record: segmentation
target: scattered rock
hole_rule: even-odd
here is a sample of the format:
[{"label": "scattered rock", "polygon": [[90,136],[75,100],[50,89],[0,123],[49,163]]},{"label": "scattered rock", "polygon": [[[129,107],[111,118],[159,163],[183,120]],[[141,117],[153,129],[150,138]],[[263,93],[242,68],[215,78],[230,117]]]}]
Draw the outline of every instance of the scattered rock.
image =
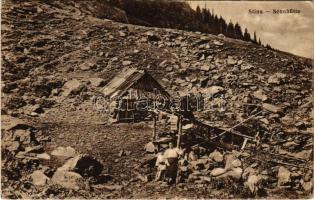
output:
[{"label": "scattered rock", "polygon": [[16,152],[15,153],[19,151],[20,147],[20,143],[17,141],[7,141],[6,143],[2,143],[3,147],[4,148],[12,152]]},{"label": "scattered rock", "polygon": [[[56,101],[59,105],[59,97],[65,73],[68,77],[86,77],[92,72],[80,72],[93,69],[94,75],[108,79],[112,72],[121,70],[121,66],[137,65],[141,68],[149,70],[154,76],[163,78],[169,92],[198,93],[208,86],[213,86],[203,91],[211,96],[224,92],[226,113],[213,107],[213,111],[194,113],[220,127],[229,126],[239,122],[259,111],[260,107],[253,106],[260,100],[264,103],[268,100],[271,104],[263,104],[262,108],[276,114],[264,114],[244,123],[246,127],[238,127],[237,131],[254,133],[259,132],[267,143],[259,145],[263,151],[276,152],[278,146],[288,149],[285,155],[305,160],[311,164],[312,146],[310,139],[301,138],[307,134],[310,138],[313,130],[309,113],[313,105],[301,107],[306,101],[311,92],[310,81],[312,72],[309,60],[260,47],[254,44],[229,39],[222,35],[215,36],[178,30],[159,29],[121,24],[89,16],[91,11],[80,13],[80,2],[66,6],[64,2],[35,3],[31,2],[4,6],[5,31],[3,35],[4,53],[3,63],[4,99],[3,112],[13,116],[22,116],[26,115],[44,117],[38,114],[45,112],[51,118],[46,101]],[[209,173],[215,176],[230,176],[238,180],[242,172],[242,162],[237,158],[227,159],[223,170],[223,155],[217,151],[210,154],[208,160],[207,153],[192,152],[179,168],[189,175],[191,169],[193,179],[197,180],[191,189],[206,187],[211,181]],[[40,163],[38,159],[50,160],[50,156],[39,146],[40,138],[27,128],[21,128],[25,122],[4,121],[6,117],[2,117],[2,146],[13,152],[13,159],[22,154],[23,159],[17,159],[28,166],[28,162]],[[53,151],[51,155],[69,158],[73,158],[57,171],[55,179],[66,187],[78,188],[83,176],[99,174],[96,165],[89,159],[75,158],[75,150],[62,147]],[[242,175],[252,193],[256,194],[260,177],[266,165],[253,161],[256,167],[244,161],[243,166],[248,166]],[[69,109],[76,107],[85,96],[93,95],[96,89],[104,85],[104,79],[94,78],[89,81],[91,87],[77,99],[65,99]],[[292,188],[302,187],[307,191],[313,187],[311,177],[304,177],[304,183],[300,179],[300,169],[287,169],[291,171],[290,179],[294,182]],[[79,94],[84,87],[84,81],[74,79],[63,84],[63,95]],[[285,105],[292,118],[281,124],[286,119],[280,118],[284,108],[274,105]],[[118,166],[130,167],[127,158],[109,158],[116,161]],[[115,190],[122,190],[122,185],[108,185],[106,190],[115,196]],[[155,153],[155,144],[151,143],[146,146],[146,152]],[[247,151],[253,144],[249,142],[243,152],[254,158],[254,152]],[[276,172],[278,166],[271,162],[268,171]],[[17,183],[19,187],[29,184],[21,177]],[[122,150],[118,156],[131,155],[130,151]],[[279,168],[278,176],[284,186],[288,178],[280,178],[281,173]],[[61,78],[60,85],[50,81],[55,78]],[[35,171],[32,175],[35,183],[36,176],[44,174]],[[47,182],[45,177],[37,185],[43,185]],[[146,183],[148,175],[139,178]],[[31,188],[21,194],[32,194]],[[240,101],[251,94],[254,98]],[[12,167],[12,174],[21,171]],[[66,194],[61,191],[54,191],[61,196]],[[217,97],[210,100],[215,105]],[[83,111],[87,107],[81,106],[77,107]],[[47,26],[47,18],[53,27]],[[265,187],[271,187],[275,179]],[[122,194],[128,194],[130,187]],[[14,27],[20,27],[17,33]],[[236,138],[234,142],[241,146]],[[5,96],[9,95],[7,104]],[[134,157],[139,154],[136,149]],[[288,74],[275,73],[281,71]],[[52,189],[48,187],[47,194]],[[244,101],[249,105],[243,106]],[[190,190],[186,186],[183,190]],[[19,194],[14,198],[21,198]]]},{"label": "scattered rock", "polygon": [[224,88],[220,86],[212,86],[210,87],[205,89],[203,92],[204,93],[207,95],[212,96],[216,95],[216,94],[224,92]]},{"label": "scattered rock", "polygon": [[313,157],[313,149],[308,149],[310,150],[302,150],[301,152],[295,153],[290,153],[290,155],[299,159],[308,160]]},{"label": "scattered rock", "polygon": [[127,61],[123,61],[122,64],[124,66],[128,66],[132,64],[132,61],[131,61],[125,60]]},{"label": "scattered rock", "polygon": [[59,185],[65,188],[70,189],[76,190],[76,191],[85,187],[84,179],[83,178],[80,174],[73,172],[69,171],[57,170],[54,174],[51,180],[53,184]]},{"label": "scattered rock", "polygon": [[149,31],[147,33],[146,31],[147,40],[150,41],[160,41],[161,40],[160,37],[153,33],[154,32]]},{"label": "scattered rock", "polygon": [[215,40],[214,39],[213,44],[214,44],[218,46],[223,46],[224,44],[225,43]]},{"label": "scattered rock", "polygon": [[149,180],[148,176],[140,174],[137,174],[137,178],[142,181],[142,182],[147,183]]},{"label": "scattered rock", "polygon": [[59,157],[67,158],[71,158],[75,156],[76,154],[76,152],[74,148],[70,147],[58,147],[52,151],[51,154],[51,155]]},{"label": "scattered rock", "polygon": [[245,180],[247,180],[249,176],[253,175],[257,175],[258,174],[257,169],[256,171],[253,167],[257,167],[255,166],[254,165],[257,163],[254,163],[253,166],[251,165],[250,167],[245,168],[244,173],[243,171],[242,178]]},{"label": "scattered rock", "polygon": [[200,71],[208,71],[212,68],[208,65],[202,65],[200,69],[202,70]]},{"label": "scattered rock", "polygon": [[97,60],[95,59],[91,59],[89,60],[88,60],[78,66],[79,68],[80,69],[84,71],[87,71],[95,67],[97,63]]},{"label": "scattered rock", "polygon": [[105,189],[111,191],[117,191],[122,190],[123,186],[119,185],[106,185],[102,187]]},{"label": "scattered rock", "polygon": [[18,129],[14,131],[14,138],[20,142],[22,143],[20,144],[30,144],[32,142],[36,142],[36,140],[35,135],[29,130],[31,129]]},{"label": "scattered rock", "polygon": [[237,60],[235,59],[233,58],[235,57],[229,56],[228,55],[227,64],[229,65],[233,65],[237,64]]},{"label": "scattered rock", "polygon": [[250,64],[242,64],[241,66],[241,70],[245,71],[246,70],[250,70],[254,68],[254,66]]},{"label": "scattered rock", "polygon": [[46,153],[40,153],[42,154],[37,154],[36,158],[37,157],[39,159],[46,160],[50,160],[50,155]]},{"label": "scattered rock", "polygon": [[82,154],[68,160],[62,167],[58,168],[58,171],[71,171],[76,172],[85,177],[85,176],[89,177],[90,176],[97,176],[102,172],[103,168],[103,166],[98,160],[91,156],[84,154]]},{"label": "scattered rock", "polygon": [[240,180],[242,176],[243,170],[243,169],[239,167],[234,167],[236,168],[232,168],[232,170],[227,172],[228,173],[224,174],[224,176],[228,177],[227,176],[231,177],[236,180]]},{"label": "scattered rock", "polygon": [[215,150],[215,151],[209,154],[209,158],[216,162],[220,162],[219,163],[223,161],[223,156],[220,152]]},{"label": "scattered rock", "polygon": [[279,167],[278,173],[277,178],[278,176],[278,186],[281,186],[286,184],[290,182],[291,181],[290,176],[291,176],[291,172],[287,169],[286,168],[281,166],[282,167]]},{"label": "scattered rock", "polygon": [[103,80],[105,79],[99,78],[92,78],[89,80],[92,86],[95,87],[100,87],[104,86],[105,81]]},{"label": "scattered rock", "polygon": [[119,31],[119,35],[120,37],[124,37],[128,35],[124,32],[122,31]]},{"label": "scattered rock", "polygon": [[33,114],[31,113],[37,114],[37,115],[40,114],[44,113],[44,111],[42,107],[38,104],[30,106],[27,108],[27,112],[31,115]]},{"label": "scattered rock", "polygon": [[221,175],[225,173],[227,171],[223,168],[217,168],[213,169],[210,173],[210,175],[215,177]]},{"label": "scattered rock", "polygon": [[238,161],[235,160],[238,160],[234,154],[226,154],[225,157],[225,169],[228,170],[234,168],[234,161],[236,161],[235,163],[236,167],[238,165]]},{"label": "scattered rock", "polygon": [[258,99],[262,101],[266,101],[268,99],[263,90],[258,90],[254,92],[253,95],[256,99]]},{"label": "scattered rock", "polygon": [[254,175],[251,175],[249,176],[247,182],[246,180],[245,184],[250,190],[252,194],[256,194],[259,188],[259,184],[261,180],[261,177],[253,174]]},{"label": "scattered rock", "polygon": [[302,185],[303,190],[306,191],[311,192],[313,189],[313,182],[311,181],[307,182],[303,182]]},{"label": "scattered rock", "polygon": [[42,186],[47,184],[47,182],[51,179],[45,175],[43,171],[39,170],[34,171],[31,175],[32,181],[34,185],[38,186]]},{"label": "scattered rock", "polygon": [[8,115],[1,115],[1,129],[9,131],[7,130],[10,130],[16,128],[21,128],[26,129],[30,127],[32,127],[28,125],[28,124],[21,119],[16,118]]},{"label": "scattered rock", "polygon": [[145,151],[149,153],[155,153],[156,149],[155,144],[154,146],[153,142],[150,142],[146,144],[145,147]]},{"label": "scattered rock", "polygon": [[69,81],[64,84],[63,89],[63,95],[67,97],[68,96],[71,94],[76,94],[80,92],[84,87],[84,86],[81,82],[76,79],[73,79]]},{"label": "scattered rock", "polygon": [[43,153],[44,150],[42,145],[36,145],[38,146],[26,147],[25,149],[25,153]]},{"label": "scattered rock", "polygon": [[166,60],[163,60],[159,65],[161,67],[163,67],[167,65],[165,64],[169,61]]},{"label": "scattered rock", "polygon": [[224,35],[220,33],[219,35],[218,33],[218,37],[221,38],[225,38],[225,36]]},{"label": "scattered rock", "polygon": [[283,113],[283,109],[282,108],[271,104],[265,103],[262,104],[263,109],[264,109],[271,112],[281,114],[279,113]]},{"label": "scattered rock", "polygon": [[287,76],[285,75],[287,74],[279,73],[275,73],[275,74],[270,76],[268,79],[268,83],[273,84],[278,84],[282,83]]}]

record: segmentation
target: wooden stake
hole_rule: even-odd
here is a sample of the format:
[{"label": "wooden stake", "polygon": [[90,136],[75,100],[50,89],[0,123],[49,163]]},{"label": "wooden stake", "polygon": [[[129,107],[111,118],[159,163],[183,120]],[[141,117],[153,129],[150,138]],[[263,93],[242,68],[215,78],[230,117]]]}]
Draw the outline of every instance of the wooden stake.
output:
[{"label": "wooden stake", "polygon": [[177,143],[177,147],[180,148],[181,143],[182,129],[182,116],[178,116],[178,134]]},{"label": "wooden stake", "polygon": [[211,139],[211,133],[210,129],[206,130],[208,131],[207,134],[207,138],[208,136],[207,140],[210,141]]},{"label": "wooden stake", "polygon": [[247,143],[248,139],[249,138],[245,138],[241,148],[242,151],[244,149]]},{"label": "wooden stake", "polygon": [[156,132],[156,117],[154,112],[153,115],[153,140],[155,140],[157,135]]}]

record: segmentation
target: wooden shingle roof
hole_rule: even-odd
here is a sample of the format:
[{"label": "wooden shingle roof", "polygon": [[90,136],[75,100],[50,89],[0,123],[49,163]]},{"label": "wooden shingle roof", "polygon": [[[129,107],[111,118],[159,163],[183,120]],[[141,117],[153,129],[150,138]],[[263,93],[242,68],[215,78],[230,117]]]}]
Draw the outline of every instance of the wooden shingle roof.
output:
[{"label": "wooden shingle roof", "polygon": [[110,81],[105,87],[103,91],[103,94],[107,97],[111,98],[120,97],[124,95],[128,90],[128,89],[136,85],[137,88],[140,89],[147,91],[153,92],[155,88],[159,92],[167,97],[170,97],[169,93],[165,91],[165,89],[150,75],[145,71],[144,70],[140,70],[133,68],[125,68]]}]

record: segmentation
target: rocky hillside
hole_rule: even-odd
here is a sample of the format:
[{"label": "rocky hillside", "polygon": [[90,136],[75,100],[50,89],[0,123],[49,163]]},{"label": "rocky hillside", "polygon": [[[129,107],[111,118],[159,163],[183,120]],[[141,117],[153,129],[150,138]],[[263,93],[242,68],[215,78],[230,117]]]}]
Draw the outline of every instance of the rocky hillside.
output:
[{"label": "rocky hillside", "polygon": [[[147,70],[164,84],[170,92],[179,91],[183,93],[188,91],[197,92],[214,85],[220,86],[227,90],[226,100],[233,95],[241,95],[240,102],[246,95],[253,95],[253,91],[262,90],[267,94],[270,103],[286,107],[290,110],[308,102],[311,92],[311,60],[276,51],[269,50],[246,42],[204,34],[167,29],[150,28],[116,23],[112,21],[93,17],[81,11],[79,7],[64,5],[60,2],[42,3],[27,2],[19,4],[10,4],[9,0],[3,7],[2,36],[2,67],[3,93],[9,101],[3,101],[5,109],[21,108],[26,105],[35,104],[39,101],[47,106],[53,104],[53,99],[65,82],[74,77],[86,76],[103,78],[106,82],[123,67],[136,67]],[[84,82],[88,82],[87,78],[82,80]],[[85,93],[92,95],[89,91]]]},{"label": "rocky hillside", "polygon": [[99,0],[95,0],[88,2],[82,2],[76,3],[69,1],[65,1],[66,4],[73,5],[77,5],[86,12],[98,18],[103,18],[109,19],[120,22],[141,25],[157,27],[164,28],[173,28],[185,30],[198,30],[204,32],[212,32],[210,28],[202,21],[198,19],[195,11],[185,2],[162,0],[155,1],[135,0],[124,1],[122,0],[109,0],[105,1]]},{"label": "rocky hillside", "polygon": [[[148,27],[120,23],[98,17],[87,10],[83,3],[71,3],[60,1],[25,1],[17,3],[13,1],[5,1],[2,6],[2,64],[1,68],[2,82],[2,113],[21,118],[25,118],[37,125],[48,123],[60,123],[65,121],[71,123],[84,123],[100,121],[100,116],[84,107],[92,98],[103,90],[103,86],[122,68],[133,67],[147,70],[151,74],[174,96],[187,94],[210,93],[218,90],[224,97],[210,99],[213,109],[194,113],[198,119],[210,121],[213,126],[228,128],[258,113],[262,113],[244,127],[248,134],[253,135],[262,130],[265,136],[262,148],[267,151],[274,145],[280,146],[280,153],[311,161],[306,165],[311,167],[313,123],[311,76],[311,60],[286,53],[272,50],[247,42],[196,32]],[[302,183],[304,171],[298,168],[288,169],[300,175],[296,180],[297,189],[308,190]],[[62,127],[63,132],[69,131],[80,138],[76,129],[84,130],[83,136],[89,131],[77,126]],[[67,143],[65,138],[72,135],[61,133],[58,128],[51,133],[63,134],[58,141]],[[109,160],[115,165],[116,161],[108,154]],[[278,165],[273,168],[274,173],[278,173]],[[73,140],[67,140],[68,144],[74,144]],[[312,176],[311,169],[306,171]],[[76,144],[83,147],[83,142]],[[120,193],[120,197],[127,197]],[[92,142],[89,147],[94,147]],[[96,126],[95,131],[100,130]],[[309,183],[309,177],[305,182]]]}]

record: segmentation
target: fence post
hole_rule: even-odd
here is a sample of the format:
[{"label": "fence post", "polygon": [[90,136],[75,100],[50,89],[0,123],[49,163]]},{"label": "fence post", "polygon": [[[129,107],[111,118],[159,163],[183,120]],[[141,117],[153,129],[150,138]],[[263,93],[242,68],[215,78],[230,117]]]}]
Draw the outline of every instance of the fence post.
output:
[{"label": "fence post", "polygon": [[178,134],[177,143],[177,147],[180,148],[181,143],[182,129],[182,116],[178,116],[179,120],[178,118]]},{"label": "fence post", "polygon": [[153,118],[153,140],[157,139],[156,138],[156,134],[157,136],[156,131],[156,118],[155,113],[152,114]]}]

